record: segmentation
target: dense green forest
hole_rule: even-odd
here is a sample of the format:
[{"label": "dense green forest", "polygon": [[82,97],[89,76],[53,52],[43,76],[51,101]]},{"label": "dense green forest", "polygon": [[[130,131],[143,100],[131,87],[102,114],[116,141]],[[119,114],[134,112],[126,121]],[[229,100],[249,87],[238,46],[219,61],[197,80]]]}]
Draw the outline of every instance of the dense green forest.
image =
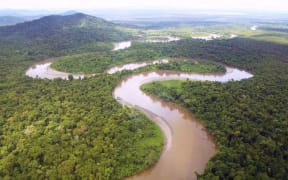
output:
[{"label": "dense green forest", "polygon": [[[90,50],[97,51],[111,50],[112,44],[108,50],[104,41],[99,43],[99,49],[92,49],[89,42],[80,46],[75,52],[67,46],[58,51],[53,51],[48,48],[24,40],[20,43],[28,42],[26,46],[19,46],[15,40],[5,43],[0,43],[0,126],[0,179],[7,179],[114,179],[118,179],[132,175],[149,167],[159,159],[163,144],[163,137],[159,127],[145,116],[137,111],[123,107],[112,97],[112,91],[122,78],[122,76],[103,75],[78,81],[67,81],[59,79],[49,80],[33,79],[25,76],[25,70],[36,61],[52,56],[62,56],[70,53],[85,52]],[[5,39],[1,37],[1,42]],[[54,45],[46,44],[50,47]]]},{"label": "dense green forest", "polygon": [[224,66],[220,64],[218,64],[204,60],[186,59],[176,58],[178,59],[173,59],[171,60],[167,63],[154,64],[142,67],[138,69],[133,70],[134,73],[144,72],[151,71],[165,70],[170,71],[176,71],[198,73],[222,73],[226,72],[226,70]]},{"label": "dense green forest", "polygon": [[[86,72],[101,72],[112,64],[118,64],[166,57],[184,59],[206,59],[241,68],[252,72],[256,77],[242,81],[225,83],[193,82],[187,81],[179,83],[171,82],[168,88],[166,83],[155,83],[143,89],[165,99],[180,104],[197,115],[215,138],[219,148],[218,153],[209,163],[201,179],[285,179],[288,175],[287,123],[288,81],[288,46],[240,38],[225,40],[206,41],[189,39],[168,43],[133,43],[131,48],[117,52],[106,52],[112,49],[111,40],[102,40],[91,42],[89,32],[86,38],[81,31],[65,30],[65,40],[56,42],[44,41],[41,36],[46,34],[46,29],[31,30],[31,34],[44,31],[37,39],[27,38],[18,31],[27,23],[18,26],[5,27],[14,29],[12,34],[0,28],[1,33],[9,33],[0,37],[0,173],[0,179],[120,179],[143,170],[156,162],[161,154],[163,139],[160,129],[144,115],[134,110],[123,107],[115,101],[112,95],[113,89],[122,79],[133,72],[127,71],[113,75],[102,74],[94,77],[68,81],[59,79],[49,80],[33,79],[25,76],[25,70],[36,61],[50,57],[61,57],[68,54],[59,63],[71,63],[71,71]],[[141,70],[170,69],[186,70],[181,62],[176,61],[171,64],[147,67]],[[78,68],[75,60],[83,61],[83,65]],[[115,39],[126,39],[120,32]],[[82,37],[84,41],[77,46],[77,39]],[[45,18],[36,23],[50,22]],[[223,66],[212,66],[219,70],[223,70]],[[102,57],[101,61],[95,58],[95,54]],[[51,25],[57,25],[57,20],[53,20]],[[93,68],[87,70],[86,63]],[[69,32],[78,32],[70,36]],[[59,25],[64,23],[59,19]],[[70,55],[80,53],[80,55]]]},{"label": "dense green forest", "polygon": [[130,175],[150,165],[158,159],[161,151],[162,138],[159,128],[144,116],[134,111],[122,107],[116,103],[111,95],[112,89],[116,84],[117,78],[103,76],[89,80],[69,82],[61,80],[49,81],[46,82],[42,80],[26,81],[25,85],[13,89],[1,96],[1,104],[5,104],[1,126],[1,167],[0,171],[2,177],[14,177],[20,179],[27,177],[34,179],[52,178],[59,176],[65,178],[73,177],[90,178],[117,179],[124,176]]},{"label": "dense green forest", "polygon": [[[108,69],[117,65],[132,62],[138,62],[148,60],[155,58],[160,58],[160,54],[155,52],[153,54],[149,54],[150,50],[129,49],[124,51],[119,52],[115,51],[109,52],[103,52],[91,53],[79,54],[71,56],[63,57],[52,63],[51,67],[57,70],[65,72],[78,73],[90,74],[95,73],[101,73]],[[164,70],[170,70],[188,72],[213,73],[211,72],[225,72],[225,66],[204,60],[173,58],[168,58],[170,62],[166,63],[162,63],[152,64],[145,67],[140,68],[134,71],[134,73],[139,72],[147,71]]]},{"label": "dense green forest", "polygon": [[106,51],[81,54],[78,54],[70,56],[62,57],[57,61],[52,64],[52,68],[62,71],[66,72],[83,73],[87,74],[92,73],[97,73],[102,72],[107,69],[114,66],[131,62],[141,61],[155,59],[163,56],[152,49],[147,48],[143,49],[137,48],[130,48],[126,50],[116,51]]},{"label": "dense green forest", "polygon": [[[46,16],[39,19],[28,22],[21,23],[11,26],[0,27],[0,44],[13,44],[13,47],[22,50],[26,47],[30,47],[26,51],[31,54],[36,55],[42,54],[37,52],[45,50],[46,51],[50,50],[51,55],[55,54],[59,55],[65,53],[74,53],[81,50],[93,50],[101,49],[108,50],[107,47],[112,48],[111,42],[119,41],[131,38],[131,33],[121,30],[121,26],[107,21],[103,19],[80,13],[65,16],[57,15]],[[102,47],[104,43],[106,46]]]},{"label": "dense green forest", "polygon": [[[287,54],[288,46],[282,46],[257,42],[253,42],[246,40],[239,40],[244,43],[249,47],[239,49],[240,41],[220,42],[223,46],[217,46],[217,53],[215,56],[215,60],[250,70],[256,76],[253,78],[236,82],[220,83],[187,81],[179,82],[175,81],[161,82],[155,82],[150,84],[144,85],[143,90],[160,98],[180,104],[188,109],[196,115],[203,123],[214,137],[217,142],[219,150],[215,157],[209,163],[204,174],[200,176],[200,179],[286,179],[288,175],[288,151],[287,147],[288,139],[287,129],[288,105],[288,73]],[[224,51],[230,46],[231,51]],[[205,56],[212,56],[208,52]],[[252,44],[257,45],[250,49]],[[216,50],[207,49],[207,52]],[[221,56],[217,55],[222,52]]]},{"label": "dense green forest", "polygon": [[36,41],[40,43],[50,42],[57,41],[62,44],[72,43],[76,43],[80,44],[84,43],[100,41],[100,42],[109,41],[118,41],[129,38],[129,34],[123,32],[118,29],[116,24],[112,23],[101,18],[99,18],[80,13],[65,16],[57,15],[46,16],[42,18],[28,22],[16,24],[17,25],[0,27],[0,35],[7,41],[15,39],[19,40],[32,41]]},{"label": "dense green forest", "polygon": [[[215,138],[219,146],[219,151],[209,164],[202,178],[206,179],[217,178],[221,179],[230,178],[247,179],[255,177],[259,179],[285,179],[287,176],[287,150],[286,146],[288,137],[287,131],[287,119],[288,115],[287,104],[287,88],[288,83],[287,70],[288,49],[287,45],[282,45],[245,39],[236,39],[232,40],[216,40],[211,42],[191,40],[184,40],[167,44],[146,44],[136,43],[132,49],[140,49],[143,51],[151,51],[158,56],[165,55],[172,57],[199,58],[203,58],[242,68],[252,72],[256,77],[238,82],[230,82],[226,84],[206,82],[184,82],[180,87],[178,82],[175,87],[168,83],[170,87],[168,88],[161,83],[155,83],[149,88],[145,88],[146,91],[154,94],[167,100],[175,102],[180,104],[187,108],[197,115]],[[148,71],[150,67],[145,67]]]}]

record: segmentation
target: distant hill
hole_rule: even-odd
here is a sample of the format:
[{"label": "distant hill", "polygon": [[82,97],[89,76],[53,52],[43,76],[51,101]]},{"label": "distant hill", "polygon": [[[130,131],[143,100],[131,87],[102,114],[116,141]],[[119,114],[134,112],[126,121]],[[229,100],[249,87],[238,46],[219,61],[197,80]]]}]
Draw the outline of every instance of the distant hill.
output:
[{"label": "distant hill", "polygon": [[97,42],[107,42],[118,41],[123,40],[129,38],[129,35],[122,31],[118,29],[119,25],[109,22],[103,19],[80,13],[69,15],[56,15],[46,16],[39,19],[10,26],[0,27],[0,41],[5,42],[14,42],[26,44],[39,44],[44,43],[48,46],[55,46],[60,47],[81,44]]},{"label": "distant hill", "polygon": [[14,25],[18,23],[22,23],[26,21],[28,21],[36,18],[34,17],[25,17],[9,16],[0,16],[0,26]]},{"label": "distant hill", "polygon": [[80,13],[80,12],[73,10],[68,10],[70,11],[66,11],[58,15],[60,15],[64,16],[76,14]]}]

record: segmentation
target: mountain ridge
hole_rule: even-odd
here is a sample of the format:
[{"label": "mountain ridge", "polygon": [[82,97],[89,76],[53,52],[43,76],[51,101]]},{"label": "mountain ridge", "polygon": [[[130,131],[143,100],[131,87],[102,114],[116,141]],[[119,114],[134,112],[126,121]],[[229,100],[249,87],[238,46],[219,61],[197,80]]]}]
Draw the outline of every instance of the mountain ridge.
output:
[{"label": "mountain ridge", "polygon": [[42,17],[39,19],[8,26],[0,27],[0,41],[9,42],[26,43],[38,43],[36,44],[44,43],[50,45],[57,45],[64,46],[73,44],[73,45],[89,43],[100,42],[111,42],[125,40],[129,38],[129,34],[121,30],[119,30],[121,26],[105,20],[105,19],[100,18],[81,13],[77,13],[70,15],[51,15]]}]

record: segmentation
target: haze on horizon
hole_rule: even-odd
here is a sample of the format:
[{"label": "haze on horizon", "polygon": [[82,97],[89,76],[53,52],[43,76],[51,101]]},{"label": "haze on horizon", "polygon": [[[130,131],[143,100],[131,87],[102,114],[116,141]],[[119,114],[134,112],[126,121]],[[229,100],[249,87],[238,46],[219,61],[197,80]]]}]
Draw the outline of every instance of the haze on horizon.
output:
[{"label": "haze on horizon", "polygon": [[94,9],[156,9],[169,9],[188,10],[192,9],[209,10],[224,10],[231,11],[236,10],[259,11],[282,12],[288,12],[288,0],[261,0],[263,1],[255,0],[200,0],[202,1],[196,0],[147,0],[143,1],[129,0],[107,0],[103,1],[97,0],[98,1],[84,0],[74,0],[66,1],[46,0],[42,1],[36,0],[0,0],[0,9],[11,9],[34,10],[39,10],[43,9],[48,10],[69,10],[73,9],[76,10],[87,9],[85,10]]}]

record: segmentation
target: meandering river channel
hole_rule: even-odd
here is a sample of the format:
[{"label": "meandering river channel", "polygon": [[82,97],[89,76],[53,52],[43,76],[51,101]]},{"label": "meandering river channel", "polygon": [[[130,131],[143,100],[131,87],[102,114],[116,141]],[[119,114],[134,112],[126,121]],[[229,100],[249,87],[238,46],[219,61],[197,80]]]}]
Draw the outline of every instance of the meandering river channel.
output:
[{"label": "meandering river channel", "polygon": [[[126,179],[139,180],[143,179],[150,180],[164,179],[167,180],[186,180],[196,179],[195,172],[202,173],[208,161],[216,152],[216,144],[200,122],[190,113],[179,106],[172,103],[165,102],[157,98],[147,95],[140,90],[140,86],[146,83],[162,80],[180,79],[183,80],[189,79],[190,80],[226,82],[233,80],[238,81],[244,79],[250,78],[254,75],[244,71],[226,66],[227,72],[223,74],[208,74],[186,73],[166,71],[162,71],[143,73],[132,75],[121,81],[115,89],[113,94],[115,98],[119,103],[138,109],[146,114],[159,125],[163,132],[165,137],[165,144],[163,152],[160,159],[154,166],[135,176]],[[26,71],[26,75],[33,77],[53,79],[58,78],[67,79],[68,73],[56,71],[50,68],[51,60],[46,60],[33,66]],[[122,70],[126,68],[114,68],[112,74]],[[83,77],[83,75],[73,74],[74,77]],[[126,65],[131,69],[132,64]]]}]

